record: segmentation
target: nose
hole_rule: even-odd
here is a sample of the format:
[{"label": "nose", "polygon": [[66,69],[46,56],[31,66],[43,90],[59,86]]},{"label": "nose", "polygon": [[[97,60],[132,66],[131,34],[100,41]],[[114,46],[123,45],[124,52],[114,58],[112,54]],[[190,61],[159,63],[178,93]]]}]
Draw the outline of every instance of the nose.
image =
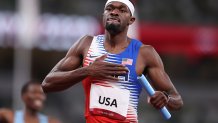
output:
[{"label": "nose", "polygon": [[119,11],[118,9],[113,9],[110,14],[113,15],[118,15]]}]

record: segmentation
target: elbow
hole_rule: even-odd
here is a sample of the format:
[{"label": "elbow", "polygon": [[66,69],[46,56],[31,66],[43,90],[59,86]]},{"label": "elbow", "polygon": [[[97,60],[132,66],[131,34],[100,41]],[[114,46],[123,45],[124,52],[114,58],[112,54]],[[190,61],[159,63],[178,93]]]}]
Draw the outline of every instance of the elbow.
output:
[{"label": "elbow", "polygon": [[181,110],[184,104],[181,96],[179,94],[179,99],[177,103],[177,105],[175,109],[176,110]]},{"label": "elbow", "polygon": [[182,99],[181,97],[178,108],[176,109],[179,110],[183,107],[184,104]]},{"label": "elbow", "polygon": [[44,80],[41,85],[42,89],[44,93],[48,93],[47,88],[47,84]]},{"label": "elbow", "polygon": [[182,99],[180,95],[177,99],[173,98],[175,99],[172,99],[171,103],[168,105],[167,106],[169,110],[173,111],[177,111],[181,110],[184,104]]},{"label": "elbow", "polygon": [[42,89],[44,93],[49,93],[50,91],[50,89],[49,89],[51,85],[49,77],[48,78],[47,76],[41,84]]},{"label": "elbow", "polygon": [[42,89],[45,94],[47,93],[56,92],[64,90],[64,88],[59,84],[57,83],[60,83],[60,80],[56,78],[51,74],[47,75],[43,82],[41,84]]}]

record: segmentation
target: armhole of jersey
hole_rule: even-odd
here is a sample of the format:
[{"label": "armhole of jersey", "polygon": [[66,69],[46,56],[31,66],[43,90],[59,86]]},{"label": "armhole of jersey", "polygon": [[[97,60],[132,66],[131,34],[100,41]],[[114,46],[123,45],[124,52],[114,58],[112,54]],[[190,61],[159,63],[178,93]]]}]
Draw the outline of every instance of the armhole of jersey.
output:
[{"label": "armhole of jersey", "polygon": [[97,36],[94,36],[87,51],[85,54],[84,58],[83,59],[83,64],[82,65],[84,66],[85,59],[86,59],[89,51],[91,47],[94,43],[96,40]]},{"label": "armhole of jersey", "polygon": [[14,123],[23,123],[24,119],[23,118],[23,112],[19,110],[20,111],[15,111],[14,118]]},{"label": "armhole of jersey", "polygon": [[135,54],[134,57],[135,61],[134,59],[135,63],[134,61],[135,68],[135,72],[137,76],[136,68],[137,60],[138,60],[139,52],[143,44],[143,43],[137,40],[135,41],[137,41],[136,44],[136,48],[135,52],[136,56]]}]

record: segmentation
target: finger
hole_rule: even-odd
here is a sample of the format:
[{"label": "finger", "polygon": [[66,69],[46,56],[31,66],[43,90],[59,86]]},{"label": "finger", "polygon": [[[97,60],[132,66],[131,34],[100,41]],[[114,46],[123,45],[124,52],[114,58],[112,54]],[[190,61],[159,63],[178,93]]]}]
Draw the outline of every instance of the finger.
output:
[{"label": "finger", "polygon": [[150,101],[151,103],[154,102],[154,99],[155,101],[158,95],[155,93],[154,95],[150,96]]},{"label": "finger", "polygon": [[155,107],[158,109],[162,108],[165,104],[163,101],[159,101],[156,105],[155,103]]},{"label": "finger", "polygon": [[114,71],[112,72],[121,71],[125,71],[127,74],[129,71],[130,70],[126,67],[121,66],[123,67],[114,67],[108,66],[104,69],[107,69],[109,71]]},{"label": "finger", "polygon": [[154,106],[154,107],[159,110],[160,109],[164,107],[166,105],[164,103],[160,103]]},{"label": "finger", "polygon": [[121,67],[109,67],[104,65],[104,63],[100,63],[96,66],[100,67],[101,65],[101,72],[100,73],[104,74],[104,73],[112,75],[123,75],[128,73],[129,72],[127,68]]},{"label": "finger", "polygon": [[163,104],[159,106],[159,109],[163,108],[166,104],[162,103]]},{"label": "finger", "polygon": [[106,71],[107,74],[113,76],[115,76],[124,75],[128,73],[125,71]]},{"label": "finger", "polygon": [[151,97],[151,103],[154,104],[158,103],[158,102],[164,98],[163,96],[159,95],[155,95]]},{"label": "finger", "polygon": [[[156,91],[154,95],[151,97],[153,102],[154,102],[155,104],[158,100],[165,99],[165,95],[162,93],[164,92]],[[156,101],[156,102],[155,102],[155,101]]]},{"label": "finger", "polygon": [[150,102],[150,98],[151,97],[147,96],[147,103],[150,104],[152,104]]},{"label": "finger", "polygon": [[105,54],[95,59],[95,61],[103,61],[107,58],[107,54]]},{"label": "finger", "polygon": [[111,76],[106,76],[103,78],[109,81],[115,81],[113,82],[118,81],[119,81],[119,79],[115,77]]},{"label": "finger", "polygon": [[109,70],[114,71],[124,71],[128,72],[129,71],[127,67],[108,67]]},{"label": "finger", "polygon": [[107,65],[109,67],[125,67],[125,65],[113,63],[107,62],[106,66]]}]

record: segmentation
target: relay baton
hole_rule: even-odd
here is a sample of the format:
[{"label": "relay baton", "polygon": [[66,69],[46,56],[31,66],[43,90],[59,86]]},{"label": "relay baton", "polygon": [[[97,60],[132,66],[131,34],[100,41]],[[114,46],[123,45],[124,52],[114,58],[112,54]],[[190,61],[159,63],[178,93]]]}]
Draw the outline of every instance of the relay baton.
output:
[{"label": "relay baton", "polygon": [[[149,96],[153,96],[155,93],[154,89],[152,87],[144,75],[142,73],[142,75],[137,77],[137,78],[140,83],[145,89]],[[165,120],[166,119],[167,120],[171,118],[171,115],[165,106],[164,107],[160,109],[160,111],[161,113]]]}]

